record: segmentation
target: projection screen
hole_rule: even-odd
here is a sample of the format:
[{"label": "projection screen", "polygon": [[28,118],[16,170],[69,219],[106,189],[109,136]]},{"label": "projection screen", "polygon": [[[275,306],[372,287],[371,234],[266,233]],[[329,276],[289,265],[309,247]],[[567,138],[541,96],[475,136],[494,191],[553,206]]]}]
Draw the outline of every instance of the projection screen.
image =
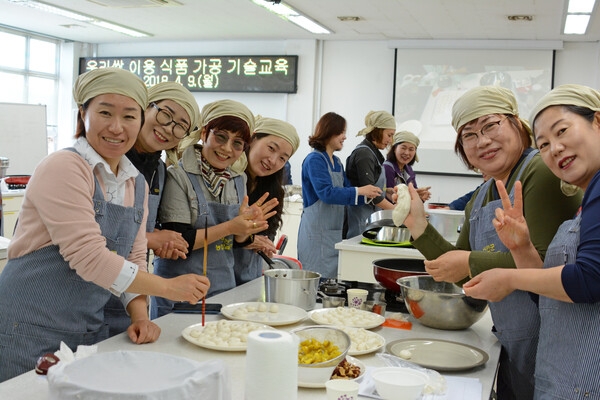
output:
[{"label": "projection screen", "polygon": [[405,123],[409,126],[420,127],[419,163],[414,164],[415,171],[445,174],[475,174],[464,166],[453,151],[456,134],[451,125],[451,109],[454,101],[470,88],[480,85],[500,85],[512,90],[517,99],[521,116],[528,119],[533,106],[541,96],[551,89],[553,72],[553,50],[478,50],[396,49],[396,73],[394,97],[394,114],[399,126]]}]

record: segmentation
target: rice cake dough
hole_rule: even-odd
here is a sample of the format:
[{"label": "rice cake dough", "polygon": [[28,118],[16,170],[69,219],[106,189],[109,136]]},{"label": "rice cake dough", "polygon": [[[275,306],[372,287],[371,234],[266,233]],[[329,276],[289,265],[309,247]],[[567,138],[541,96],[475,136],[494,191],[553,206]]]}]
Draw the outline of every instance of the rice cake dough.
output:
[{"label": "rice cake dough", "polygon": [[409,191],[408,186],[404,184],[399,184],[397,187],[397,194],[398,196],[396,204],[392,214],[392,219],[395,225],[399,226],[403,225],[404,221],[408,215],[410,211],[411,199]]}]

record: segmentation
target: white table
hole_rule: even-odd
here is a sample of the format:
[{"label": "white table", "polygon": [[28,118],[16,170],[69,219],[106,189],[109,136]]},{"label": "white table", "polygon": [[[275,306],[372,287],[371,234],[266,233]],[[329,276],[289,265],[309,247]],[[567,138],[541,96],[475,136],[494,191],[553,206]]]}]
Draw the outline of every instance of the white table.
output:
[{"label": "white table", "polygon": [[377,283],[373,274],[373,261],[378,259],[391,258],[424,259],[424,256],[415,248],[377,246],[360,243],[364,237],[361,235],[335,243],[335,248],[339,250],[338,265],[338,280],[355,281],[369,283]]},{"label": "white table", "polygon": [[[97,344],[98,352],[121,350],[152,351],[190,358],[199,361],[204,361],[218,358],[223,360],[229,368],[232,388],[232,399],[239,400],[244,398],[245,370],[245,352],[222,352],[205,349],[187,342],[181,335],[182,330],[188,326],[201,322],[201,316],[197,314],[170,314],[155,320],[162,330],[161,338],[155,343],[135,346],[124,333]],[[431,338],[455,341],[477,347],[487,352],[490,358],[486,364],[468,371],[444,374],[480,379],[483,387],[482,400],[488,400],[493,386],[499,357],[500,345],[491,332],[491,318],[488,313],[477,323],[467,330],[459,331],[446,331],[427,328],[414,321],[412,331],[381,327],[372,330],[385,337],[387,342],[400,339],[413,338]],[[0,384],[0,399],[22,400],[45,399],[48,393],[46,380],[31,371]],[[240,302],[256,301],[264,297],[264,279],[258,279],[209,299],[208,303],[220,303],[224,305]],[[299,399],[326,399],[325,389],[313,389],[299,388]],[[383,361],[373,354],[358,356],[367,366],[384,366]],[[296,324],[279,328],[289,330],[302,325],[311,325],[313,321],[307,320]],[[224,318],[220,315],[207,315],[207,321]]]}]

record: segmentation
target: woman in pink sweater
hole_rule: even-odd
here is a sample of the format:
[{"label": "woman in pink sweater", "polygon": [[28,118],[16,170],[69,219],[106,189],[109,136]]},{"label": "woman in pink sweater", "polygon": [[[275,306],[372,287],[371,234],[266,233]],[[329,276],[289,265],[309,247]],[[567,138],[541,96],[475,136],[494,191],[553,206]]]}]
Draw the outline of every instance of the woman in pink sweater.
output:
[{"label": "woman in pink sweater", "polygon": [[167,280],[147,272],[145,230],[147,215],[147,188],[144,178],[124,155],[133,145],[143,123],[147,99],[147,91],[142,81],[127,71],[113,68],[89,71],[77,78],[73,93],[79,108],[75,146],[56,152],[42,160],[29,181],[15,233],[8,250],[8,262],[0,277],[0,382],[35,368],[36,359],[45,353],[57,351],[62,341],[75,351],[78,345],[91,345],[108,337],[108,327],[104,321],[103,307],[113,294],[119,297],[132,319],[127,334],[132,341],[139,344],[157,341],[161,330],[149,320],[146,295],[158,295],[180,301],[195,303],[204,296],[210,286],[207,278],[192,273]]}]

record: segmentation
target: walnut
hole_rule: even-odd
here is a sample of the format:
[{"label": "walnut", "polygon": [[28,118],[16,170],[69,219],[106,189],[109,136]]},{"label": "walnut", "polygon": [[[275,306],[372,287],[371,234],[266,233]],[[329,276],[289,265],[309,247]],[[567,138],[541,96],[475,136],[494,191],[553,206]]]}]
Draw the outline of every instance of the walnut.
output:
[{"label": "walnut", "polygon": [[361,372],[360,367],[351,363],[344,359],[337,365],[332,374],[331,379],[354,379],[359,377]]}]

